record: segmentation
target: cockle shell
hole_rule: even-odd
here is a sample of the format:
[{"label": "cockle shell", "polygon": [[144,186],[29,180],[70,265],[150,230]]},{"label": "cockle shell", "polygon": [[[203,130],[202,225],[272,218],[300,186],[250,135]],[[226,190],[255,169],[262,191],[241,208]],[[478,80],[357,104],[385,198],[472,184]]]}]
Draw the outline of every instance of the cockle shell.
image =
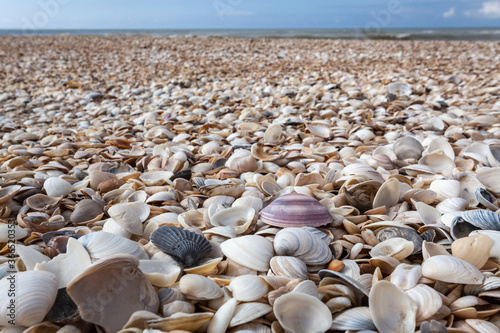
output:
[{"label": "cockle shell", "polygon": [[144,310],[156,313],[159,306],[159,299],[155,290],[138,267],[140,261],[130,255],[120,255],[103,259],[90,266],[70,283],[67,289],[68,293],[77,305],[81,316],[83,320],[102,326],[105,330],[113,332],[119,331],[123,327],[134,312]]},{"label": "cockle shell", "polygon": [[371,315],[368,307],[355,307],[344,311],[334,317],[331,329],[344,331],[347,330],[353,330],[357,331],[366,330],[374,330],[375,326],[371,317]]},{"label": "cockle shell", "polygon": [[315,266],[324,265],[331,261],[333,256],[331,251],[327,244],[316,234],[312,233],[309,228],[285,228],[277,233],[273,243],[276,254],[282,256],[293,256],[299,258],[307,265],[311,265]]},{"label": "cockle shell", "polygon": [[230,327],[232,327],[250,322],[271,312],[272,308],[270,305],[262,303],[256,302],[251,302],[249,303],[242,303],[237,306],[234,311],[233,317],[231,319],[230,323]]},{"label": "cockle shell", "polygon": [[[49,272],[41,271],[26,271],[12,274],[7,277],[0,280],[0,295],[3,295],[0,299],[0,326],[10,327],[13,322],[15,326],[24,326],[28,327],[41,322],[52,307],[56,298],[58,281],[55,275]],[[9,297],[11,284],[15,284],[15,297]],[[14,300],[15,308],[13,316],[8,315],[12,313],[8,307],[11,306],[11,300]]]},{"label": "cockle shell", "polygon": [[153,244],[164,252],[174,257],[180,264],[191,267],[198,265],[203,258],[211,252],[211,245],[204,237],[193,232],[172,226],[163,226],[152,232],[150,239]]},{"label": "cockle shell", "polygon": [[223,292],[221,288],[213,281],[203,276],[195,274],[187,274],[182,277],[179,282],[179,288],[181,291],[187,298],[199,300],[209,300],[218,298],[223,296]]},{"label": "cockle shell", "polygon": [[275,256],[270,261],[270,265],[272,270],[276,275],[281,276],[287,277],[293,279],[298,278],[303,280],[307,280],[307,267],[305,263],[299,259],[295,257],[287,256]]},{"label": "cockle shell", "polygon": [[292,333],[307,333],[326,332],[332,324],[332,317],[330,311],[327,306],[315,297],[301,293],[289,293],[280,297],[275,301],[273,306],[274,314],[285,331]]},{"label": "cockle shell", "polygon": [[317,200],[307,195],[295,193],[290,193],[281,196],[265,208],[260,213],[260,218],[263,222],[274,226],[285,227],[302,227],[309,226],[316,227],[328,224],[333,222],[333,218],[329,211]]},{"label": "cockle shell", "polygon": [[417,306],[407,294],[393,284],[385,280],[381,280],[374,284],[370,292],[369,301],[369,307],[372,319],[376,327],[379,332],[406,332],[411,333],[415,332]]},{"label": "cockle shell", "polygon": [[436,255],[425,260],[422,265],[422,275],[429,278],[450,283],[473,284],[482,284],[484,280],[484,275],[476,268],[472,265],[456,257],[444,255]]},{"label": "cockle shell", "polygon": [[273,256],[274,252],[272,243],[264,237],[255,235],[247,235],[227,240],[221,243],[221,249],[225,256],[239,264],[257,271],[267,271],[269,268],[269,262]]},{"label": "cockle shell", "polygon": [[234,298],[239,301],[247,302],[254,301],[264,296],[268,291],[268,285],[263,279],[258,276],[254,275],[241,275],[231,280],[228,288],[232,291]]}]

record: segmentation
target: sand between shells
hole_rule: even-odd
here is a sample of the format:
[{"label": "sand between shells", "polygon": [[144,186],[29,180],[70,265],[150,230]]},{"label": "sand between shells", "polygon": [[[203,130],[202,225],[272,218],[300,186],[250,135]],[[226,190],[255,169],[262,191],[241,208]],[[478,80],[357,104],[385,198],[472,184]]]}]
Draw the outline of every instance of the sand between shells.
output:
[{"label": "sand between shells", "polygon": [[[500,219],[499,210],[500,182],[500,63],[498,43],[165,38],[135,37],[60,37],[2,37],[0,84],[0,249],[0,326],[3,332],[324,332],[328,331],[399,332],[500,332]],[[8,324],[9,228],[15,222],[16,307],[15,326]]]}]

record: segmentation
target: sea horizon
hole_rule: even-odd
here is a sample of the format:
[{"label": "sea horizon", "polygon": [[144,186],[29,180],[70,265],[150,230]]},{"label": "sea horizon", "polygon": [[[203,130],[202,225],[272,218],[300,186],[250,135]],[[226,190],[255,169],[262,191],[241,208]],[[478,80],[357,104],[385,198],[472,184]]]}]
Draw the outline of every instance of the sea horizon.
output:
[{"label": "sea horizon", "polygon": [[0,36],[20,36],[27,35],[31,36],[78,35],[117,36],[141,36],[164,37],[202,37],[207,38],[211,37],[228,38],[289,38],[312,39],[359,39],[382,40],[429,40],[484,41],[500,41],[500,27],[494,28],[486,27],[484,28],[391,28],[367,30],[354,28],[350,29],[236,29],[41,29],[33,30],[11,29],[0,29]]}]

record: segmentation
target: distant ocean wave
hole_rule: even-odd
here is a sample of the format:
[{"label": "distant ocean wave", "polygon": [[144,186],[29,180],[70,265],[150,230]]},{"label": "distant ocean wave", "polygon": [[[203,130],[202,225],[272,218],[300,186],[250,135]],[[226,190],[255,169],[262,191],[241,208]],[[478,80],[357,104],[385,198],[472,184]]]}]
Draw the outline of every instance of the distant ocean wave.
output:
[{"label": "distant ocean wave", "polygon": [[491,41],[500,41],[500,28],[448,29],[385,29],[375,30],[353,29],[265,29],[243,30],[35,30],[31,31],[15,30],[0,30],[0,35],[88,35],[111,36],[142,36],[165,37],[218,37],[223,38],[227,37],[246,38],[290,38],[313,39],[359,39],[382,40],[463,40],[474,41],[478,40]]}]

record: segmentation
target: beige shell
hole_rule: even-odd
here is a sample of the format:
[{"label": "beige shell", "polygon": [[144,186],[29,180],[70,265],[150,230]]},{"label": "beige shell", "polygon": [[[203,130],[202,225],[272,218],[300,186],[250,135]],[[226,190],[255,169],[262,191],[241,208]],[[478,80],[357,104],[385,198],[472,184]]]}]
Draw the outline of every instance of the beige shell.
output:
[{"label": "beige shell", "polygon": [[257,271],[267,271],[269,268],[269,262],[273,256],[274,252],[273,247],[271,242],[262,236],[251,235],[247,235],[227,240],[221,243],[221,249],[225,256],[239,264]]},{"label": "beige shell", "polygon": [[369,301],[369,309],[374,323],[379,332],[403,332],[414,333],[415,331],[417,306],[411,298],[403,291],[388,281],[382,280],[375,283],[370,290]]},{"label": "beige shell", "polygon": [[254,208],[250,207],[232,207],[227,209],[222,210],[214,214],[210,219],[210,223],[214,226],[226,226],[234,229],[237,234],[241,234],[245,232],[250,226],[254,220],[255,216],[255,212]]},{"label": "beige shell", "polygon": [[129,254],[134,256],[139,259],[148,259],[148,255],[144,251],[136,242],[120,236],[105,232],[99,231],[90,233],[79,238],[78,240],[86,249],[89,253],[93,261],[94,261],[119,254]]},{"label": "beige shell", "polygon": [[403,238],[397,237],[393,237],[382,242],[373,247],[369,254],[373,257],[386,256],[394,257],[396,259],[401,260],[405,258],[410,255],[413,251],[414,247],[414,243]]},{"label": "beige shell", "polygon": [[236,308],[237,302],[236,298],[232,298],[224,303],[216,312],[211,320],[207,329],[207,333],[212,333],[225,332],[229,325],[232,317]]},{"label": "beige shell", "polygon": [[421,269],[420,265],[411,265],[403,263],[398,265],[391,275],[390,282],[398,287],[403,290],[407,290],[412,288],[416,286],[418,282],[422,275]]},{"label": "beige shell", "polygon": [[412,288],[405,291],[408,296],[414,301],[417,306],[416,319],[419,322],[426,320],[431,317],[440,309],[443,304],[442,299],[439,293],[434,289],[426,285],[420,284]]},{"label": "beige shell", "polygon": [[256,302],[251,302],[249,303],[242,303],[235,307],[233,316],[230,321],[230,327],[241,325],[252,321],[269,313],[272,311],[272,307],[267,304]]},{"label": "beige shell", "polygon": [[174,301],[163,305],[162,310],[163,316],[165,317],[169,317],[179,312],[186,313],[194,313],[195,311],[195,306],[191,303],[186,301],[176,300]]},{"label": "beige shell", "polygon": [[134,202],[130,203],[124,203],[113,205],[110,209],[109,207],[108,213],[112,219],[126,230],[131,233],[137,235],[142,235],[143,229],[142,224],[148,217],[150,213],[150,208],[146,203],[140,202]]},{"label": "beige shell", "polygon": [[[49,272],[41,271],[27,271],[13,274],[0,280],[0,293],[2,296],[0,299],[0,326],[11,327],[9,321],[13,320],[15,326],[23,326],[28,327],[40,323],[44,318],[51,308],[56,298],[58,281],[55,275]],[[15,303],[15,308],[14,315],[10,316],[11,312],[9,308],[12,299]],[[15,298],[9,290],[11,287],[11,283],[15,283]]]},{"label": "beige shell", "polygon": [[385,182],[381,185],[376,194],[373,201],[373,206],[374,208],[382,206],[385,206],[388,211],[392,207],[397,204],[399,200],[400,186],[400,182],[395,178],[390,178]]},{"label": "beige shell", "polygon": [[241,301],[246,302],[254,301],[264,296],[268,291],[268,285],[263,279],[258,276],[252,275],[242,275],[232,279],[228,287],[230,291],[232,291],[233,296],[237,301]]},{"label": "beige shell", "polygon": [[452,244],[451,248],[453,256],[461,259],[471,264],[477,268],[481,269],[487,261],[493,244],[491,238],[486,235],[478,235],[472,236],[456,239]]},{"label": "beige shell", "polygon": [[179,281],[179,288],[184,295],[189,299],[202,300],[209,300],[218,298],[223,296],[223,292],[221,288],[213,281],[203,276],[195,274],[187,274],[182,277]]},{"label": "beige shell", "polygon": [[157,287],[169,287],[175,284],[176,281],[181,272],[181,268],[178,266],[173,264],[169,264],[162,260],[140,260],[139,268],[144,274],[151,284]]},{"label": "beige shell", "polygon": [[[67,289],[68,293],[78,307],[82,320],[97,324],[109,331],[118,331],[123,327],[134,312],[142,310],[157,312],[159,305],[159,298],[154,288],[138,268],[140,261],[130,255],[121,255],[101,260],[90,266],[70,283]],[[107,301],[98,301],[103,298]]]},{"label": "beige shell", "polygon": [[278,298],[274,303],[273,307],[274,313],[280,324],[287,332],[294,333],[305,333],[324,332],[328,330],[332,324],[332,317],[330,311],[327,306],[315,297],[301,293],[289,293]]},{"label": "beige shell", "polygon": [[144,331],[163,332],[173,332],[177,330],[181,330],[185,331],[192,332],[196,331],[212,318],[214,314],[210,312],[186,313],[178,312],[167,318],[164,318],[147,321],[147,327],[150,329]]},{"label": "beige shell", "polygon": [[425,260],[422,265],[422,275],[425,277],[440,281],[451,283],[470,284],[482,284],[485,277],[479,270],[472,265],[456,257],[445,255],[436,255]]}]

